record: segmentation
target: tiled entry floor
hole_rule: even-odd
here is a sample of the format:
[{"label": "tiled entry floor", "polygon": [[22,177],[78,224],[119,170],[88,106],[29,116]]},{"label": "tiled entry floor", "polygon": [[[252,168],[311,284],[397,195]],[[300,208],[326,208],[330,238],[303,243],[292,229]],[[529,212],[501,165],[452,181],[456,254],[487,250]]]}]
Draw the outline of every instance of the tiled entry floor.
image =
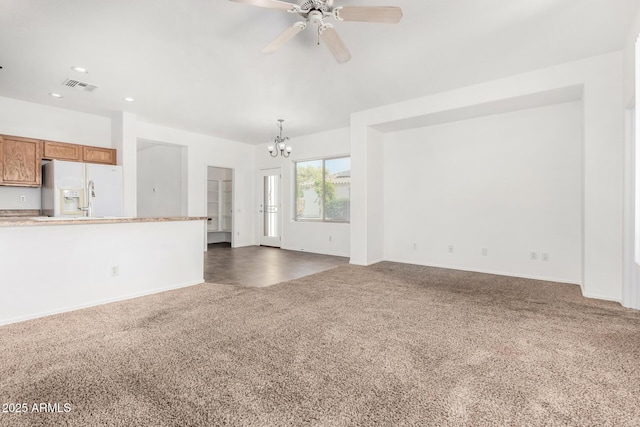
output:
[{"label": "tiled entry floor", "polygon": [[206,282],[238,285],[252,287],[262,287],[320,272],[349,263],[349,258],[285,250],[277,248],[252,246],[232,249],[228,243],[208,244],[208,250],[205,254],[204,267],[204,278]]}]

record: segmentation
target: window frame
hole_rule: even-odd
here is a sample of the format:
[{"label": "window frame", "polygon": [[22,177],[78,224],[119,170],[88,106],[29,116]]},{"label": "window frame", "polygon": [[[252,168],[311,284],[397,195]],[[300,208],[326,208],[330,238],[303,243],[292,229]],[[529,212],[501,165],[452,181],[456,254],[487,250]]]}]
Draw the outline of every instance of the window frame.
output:
[{"label": "window frame", "polygon": [[[326,157],[318,157],[307,159],[303,159],[292,161],[293,171],[293,200],[292,207],[293,213],[292,220],[296,222],[325,223],[350,224],[350,214],[349,216],[349,220],[336,220],[326,219],[325,206],[325,193],[326,185],[325,181],[326,177],[325,172],[325,165],[326,161],[349,158],[349,164],[351,161],[351,155],[349,154]],[[322,161],[322,196],[321,200],[322,214],[322,218],[298,218],[297,211],[297,200],[298,180],[297,167],[299,163],[312,162],[315,161]],[[349,205],[351,201],[351,193],[349,190]],[[351,186],[351,181],[348,185]]]}]

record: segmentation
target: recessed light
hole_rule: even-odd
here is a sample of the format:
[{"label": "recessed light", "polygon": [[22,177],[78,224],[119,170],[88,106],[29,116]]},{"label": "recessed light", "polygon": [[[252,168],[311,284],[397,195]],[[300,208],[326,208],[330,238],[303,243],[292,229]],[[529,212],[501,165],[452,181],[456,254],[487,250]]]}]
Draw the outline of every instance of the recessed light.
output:
[{"label": "recessed light", "polygon": [[127,97],[123,98],[124,101],[129,102],[134,102],[135,100],[134,98],[130,97]]},{"label": "recessed light", "polygon": [[63,96],[61,94],[57,93],[49,93],[49,95],[55,98],[62,98]]},{"label": "recessed light", "polygon": [[86,68],[78,66],[74,66],[70,68],[77,72],[85,74],[89,72],[88,71]]}]

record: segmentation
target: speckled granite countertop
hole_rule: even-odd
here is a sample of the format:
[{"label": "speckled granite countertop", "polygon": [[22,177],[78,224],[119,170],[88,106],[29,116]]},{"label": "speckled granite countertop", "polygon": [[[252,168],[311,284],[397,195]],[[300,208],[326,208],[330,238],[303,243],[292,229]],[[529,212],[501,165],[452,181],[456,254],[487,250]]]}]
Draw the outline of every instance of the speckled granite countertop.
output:
[{"label": "speckled granite countertop", "polygon": [[127,223],[159,222],[182,221],[206,221],[208,217],[168,217],[146,218],[118,217],[88,218],[84,217],[70,218],[48,217],[0,217],[0,227],[36,226],[63,225],[94,224]]}]

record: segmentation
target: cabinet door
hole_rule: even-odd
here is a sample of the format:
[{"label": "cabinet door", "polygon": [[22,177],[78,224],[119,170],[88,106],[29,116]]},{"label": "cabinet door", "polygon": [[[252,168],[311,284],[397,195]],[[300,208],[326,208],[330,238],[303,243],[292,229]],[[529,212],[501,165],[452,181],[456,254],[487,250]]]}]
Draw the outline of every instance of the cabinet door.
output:
[{"label": "cabinet door", "polygon": [[42,141],[32,139],[7,136],[0,136],[0,183],[3,185],[39,187],[41,183]]},{"label": "cabinet door", "polygon": [[82,161],[90,163],[97,163],[115,165],[116,163],[116,150],[107,148],[83,146]]},{"label": "cabinet door", "polygon": [[43,158],[48,159],[52,159],[74,161],[82,161],[82,146],[74,144],[65,143],[48,141],[44,141],[43,146]]}]

